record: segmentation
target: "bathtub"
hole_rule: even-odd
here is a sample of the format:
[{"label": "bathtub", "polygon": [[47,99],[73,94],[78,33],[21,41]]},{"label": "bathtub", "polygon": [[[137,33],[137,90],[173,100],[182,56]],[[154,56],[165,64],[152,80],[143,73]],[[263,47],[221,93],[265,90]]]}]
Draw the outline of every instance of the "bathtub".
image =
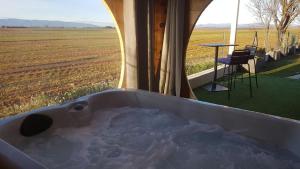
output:
[{"label": "bathtub", "polygon": [[[37,139],[42,135],[50,138],[51,133],[55,132],[59,129],[69,128],[67,135],[78,132],[83,134],[81,138],[90,138],[92,135],[84,136],[87,127],[93,119],[98,119],[97,125],[101,125],[102,122],[105,122],[105,118],[102,112],[109,110],[117,110],[122,107],[131,108],[139,108],[171,112],[185,119],[206,125],[216,125],[221,127],[225,132],[234,133],[253,140],[266,144],[272,145],[291,152],[296,158],[300,157],[300,125],[299,121],[240,109],[193,100],[169,96],[165,96],[155,93],[137,90],[115,89],[117,90],[110,90],[86,96],[62,105],[48,107],[7,118],[0,120],[0,162],[1,168],[44,169],[50,166],[49,165],[34,157],[25,152],[31,152],[27,145],[26,151],[22,150],[21,144],[29,144]],[[56,158],[55,152],[50,149],[47,158]],[[109,155],[112,157],[117,156],[120,152],[114,151]],[[55,139],[53,144],[61,144]],[[60,148],[68,148],[68,144]],[[44,141],[39,141],[42,147]],[[36,123],[37,118],[42,120]]]}]

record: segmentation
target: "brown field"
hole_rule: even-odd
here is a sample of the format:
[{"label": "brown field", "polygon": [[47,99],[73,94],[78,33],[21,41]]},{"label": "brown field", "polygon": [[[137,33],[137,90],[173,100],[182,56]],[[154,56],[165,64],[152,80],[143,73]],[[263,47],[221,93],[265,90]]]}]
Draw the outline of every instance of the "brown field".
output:
[{"label": "brown field", "polygon": [[[121,62],[119,42],[117,34],[114,29],[31,29],[0,29],[0,117],[31,110],[43,106],[60,103],[90,93],[117,86],[120,73],[120,66]],[[229,41],[229,30],[221,29],[201,29],[193,32],[188,49],[187,56],[187,73],[190,74],[212,67],[214,50],[212,48],[198,47],[197,44],[215,42],[223,42],[225,33],[225,40]],[[238,32],[237,43],[241,46],[252,43],[253,37],[255,30],[244,29]],[[259,43],[261,47],[263,43],[263,31],[258,29],[259,35]],[[272,32],[271,40],[275,43],[275,32]],[[227,50],[220,51],[220,54],[226,54]],[[297,29],[292,31],[296,33]]]}]

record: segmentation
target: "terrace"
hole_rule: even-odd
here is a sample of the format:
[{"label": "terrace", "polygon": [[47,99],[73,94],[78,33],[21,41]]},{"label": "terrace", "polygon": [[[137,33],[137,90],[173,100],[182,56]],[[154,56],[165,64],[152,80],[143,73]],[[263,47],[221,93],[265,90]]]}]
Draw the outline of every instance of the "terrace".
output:
[{"label": "terrace", "polygon": [[[248,80],[242,81],[238,79],[236,81],[236,87],[232,91],[231,98],[229,101],[227,98],[227,92],[209,92],[201,87],[195,88],[194,92],[196,96],[199,100],[243,109],[270,114],[278,116],[290,118],[300,120],[300,113],[299,115],[300,107],[299,101],[300,95],[300,80],[287,78],[300,73],[300,56],[299,54],[295,56],[290,56],[286,57],[279,61],[273,61],[266,63],[258,75],[259,88],[253,87],[253,97],[249,97]],[[222,84],[223,80],[221,77],[218,81]]]}]

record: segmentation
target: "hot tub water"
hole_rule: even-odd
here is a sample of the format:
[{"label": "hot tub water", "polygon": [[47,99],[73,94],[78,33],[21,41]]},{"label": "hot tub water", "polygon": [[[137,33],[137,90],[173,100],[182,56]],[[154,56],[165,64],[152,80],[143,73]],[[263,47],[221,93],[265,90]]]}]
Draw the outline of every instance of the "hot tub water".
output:
[{"label": "hot tub water", "polygon": [[254,140],[247,138],[231,132],[226,132],[220,126],[203,124],[187,120],[172,113],[161,111],[157,109],[150,109],[123,107],[94,113],[96,115],[88,126],[77,128],[58,128],[52,133],[48,132],[29,138],[24,139],[21,144],[14,145],[50,169],[165,169],[300,169],[300,159],[288,151],[259,143]]}]

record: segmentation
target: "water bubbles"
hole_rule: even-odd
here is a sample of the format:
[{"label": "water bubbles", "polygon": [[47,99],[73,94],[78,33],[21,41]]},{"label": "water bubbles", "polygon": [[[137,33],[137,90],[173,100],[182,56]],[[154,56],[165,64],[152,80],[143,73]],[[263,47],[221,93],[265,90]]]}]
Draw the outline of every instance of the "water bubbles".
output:
[{"label": "water bubbles", "polygon": [[157,109],[146,109],[138,108],[124,107],[94,113],[95,117],[91,118],[90,125],[78,128],[64,128],[56,129],[53,133],[49,133],[30,138],[16,146],[37,160],[46,165],[51,169],[57,168],[72,169],[96,169],[100,168],[107,169],[123,168],[164,169],[211,169],[254,169],[295,169],[300,168],[300,159],[286,150],[279,149],[236,134],[224,131],[220,126],[203,124],[191,121],[169,112],[165,112]]}]

